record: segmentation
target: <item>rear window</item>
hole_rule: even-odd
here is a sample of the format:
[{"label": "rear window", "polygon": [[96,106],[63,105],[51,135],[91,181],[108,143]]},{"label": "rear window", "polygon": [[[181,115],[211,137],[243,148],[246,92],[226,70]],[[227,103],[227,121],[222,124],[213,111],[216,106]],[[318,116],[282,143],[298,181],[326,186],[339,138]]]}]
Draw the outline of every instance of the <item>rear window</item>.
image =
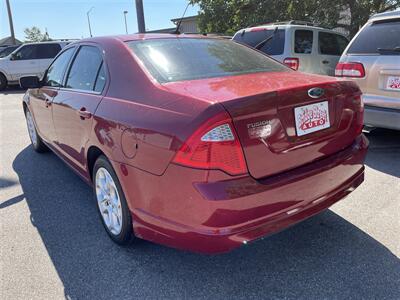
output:
[{"label": "rear window", "polygon": [[295,53],[306,54],[310,54],[312,53],[313,39],[313,31],[309,30],[296,30],[295,33],[295,38],[294,51]]},{"label": "rear window", "polygon": [[254,47],[263,41],[273,36],[263,47],[259,50],[269,55],[279,55],[283,54],[284,50],[285,38],[285,30],[281,29],[276,31],[276,33],[274,29],[261,29],[263,30],[249,31],[243,31],[235,35],[233,39],[238,42]]},{"label": "rear window", "polygon": [[396,19],[389,21],[372,23],[364,28],[362,31],[352,43],[347,52],[349,54],[382,54],[399,55],[400,53],[395,51],[390,51],[390,49],[395,49],[396,47],[400,47],[400,19]]},{"label": "rear window", "polygon": [[128,42],[128,45],[143,63],[155,79],[161,83],[207,78],[228,76],[260,72],[273,72],[290,71],[290,69],[257,51],[234,42],[227,40],[217,39],[175,38],[173,39],[158,39]]},{"label": "rear window", "polygon": [[344,37],[340,35],[332,33],[323,32],[319,32],[318,41],[319,39],[319,50],[320,54],[327,55],[331,55],[340,56],[343,52],[348,44],[348,40]]}]

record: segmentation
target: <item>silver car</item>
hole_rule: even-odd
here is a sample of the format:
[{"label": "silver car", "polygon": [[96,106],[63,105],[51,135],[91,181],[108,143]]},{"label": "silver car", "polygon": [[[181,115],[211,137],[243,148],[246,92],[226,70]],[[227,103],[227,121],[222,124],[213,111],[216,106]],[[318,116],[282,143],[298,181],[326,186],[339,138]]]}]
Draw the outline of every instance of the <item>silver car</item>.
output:
[{"label": "silver car", "polygon": [[300,21],[287,21],[246,28],[239,30],[232,39],[237,42],[245,44],[255,48],[267,54],[277,60],[296,70],[303,72],[334,76],[336,66],[341,56],[349,41],[345,36],[335,31],[315,26],[309,23]]},{"label": "silver car", "polygon": [[382,13],[373,16],[356,35],[345,50],[335,71],[336,76],[343,77],[350,77],[358,84],[363,92],[363,100],[365,109],[364,124],[371,127],[376,127],[400,130],[400,11]]}]

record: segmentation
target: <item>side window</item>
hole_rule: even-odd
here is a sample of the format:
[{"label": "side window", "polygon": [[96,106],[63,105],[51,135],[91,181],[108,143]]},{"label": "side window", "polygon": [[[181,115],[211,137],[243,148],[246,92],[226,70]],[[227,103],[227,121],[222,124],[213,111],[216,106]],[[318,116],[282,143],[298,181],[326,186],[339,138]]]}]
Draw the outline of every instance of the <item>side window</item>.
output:
[{"label": "side window", "polygon": [[62,86],[63,75],[72,56],[75,48],[69,48],[59,55],[54,61],[49,68],[44,79],[44,85],[47,86],[58,87]]},{"label": "side window", "polygon": [[93,91],[95,86],[97,75],[99,74],[99,70],[102,64],[102,58],[101,53],[99,49],[93,46],[82,46],[76,56],[69,71],[67,79],[66,86],[68,88],[83,90]]},{"label": "side window", "polygon": [[26,60],[37,59],[37,45],[26,45],[19,49],[14,55],[14,60]]},{"label": "side window", "polygon": [[295,33],[295,38],[294,49],[295,53],[306,54],[310,54],[312,53],[313,39],[313,31],[309,30],[296,30]]},{"label": "side window", "polygon": [[94,91],[101,93],[105,85],[106,81],[106,75],[104,67],[104,64],[102,63],[100,68],[98,72],[97,78],[95,84]]},{"label": "side window", "polygon": [[319,45],[319,50],[320,54],[327,55],[331,55],[340,56],[346,47],[348,43],[347,39],[339,35],[331,33],[323,32],[319,32],[319,39],[318,37]]},{"label": "side window", "polygon": [[42,44],[38,45],[38,58],[41,59],[51,59],[55,57],[60,51],[61,50],[61,46],[58,44]]}]

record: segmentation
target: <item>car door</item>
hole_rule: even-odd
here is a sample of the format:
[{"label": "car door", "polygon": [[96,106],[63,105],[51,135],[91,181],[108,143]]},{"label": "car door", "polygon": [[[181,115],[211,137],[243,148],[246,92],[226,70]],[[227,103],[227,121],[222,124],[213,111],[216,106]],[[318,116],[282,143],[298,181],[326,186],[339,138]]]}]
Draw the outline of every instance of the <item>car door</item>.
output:
[{"label": "car door", "polygon": [[53,99],[53,117],[57,138],[57,144],[65,158],[80,172],[85,172],[86,168],[85,158],[86,144],[89,139],[92,128],[93,115],[102,98],[102,94],[106,81],[106,67],[103,58],[101,49],[94,45],[81,45],[75,55],[67,73],[64,85]]},{"label": "car door", "polygon": [[50,43],[46,44],[45,43],[41,44],[38,44],[38,53],[39,65],[39,69],[38,78],[42,78],[45,72],[46,71],[53,60],[61,50],[61,48],[60,44],[56,43]]},{"label": "car door", "polygon": [[23,46],[15,52],[13,54],[10,58],[7,65],[7,72],[10,76],[12,80],[19,80],[20,77],[32,75],[37,76],[40,72],[40,63],[38,59],[38,44],[29,44]]},{"label": "car door", "polygon": [[42,139],[49,143],[54,144],[55,138],[56,137],[55,132],[52,115],[52,100],[57,95],[58,91],[62,84],[65,72],[74,52],[74,47],[67,49],[56,58],[47,71],[44,79],[43,77],[43,85],[40,89],[35,89],[30,92],[30,103],[29,101],[30,108],[35,120],[38,132]]},{"label": "car door", "polygon": [[318,43],[319,63],[322,74],[333,76],[335,75],[335,69],[340,57],[347,46],[349,42],[344,36],[338,34],[327,32],[320,31],[318,34]]}]

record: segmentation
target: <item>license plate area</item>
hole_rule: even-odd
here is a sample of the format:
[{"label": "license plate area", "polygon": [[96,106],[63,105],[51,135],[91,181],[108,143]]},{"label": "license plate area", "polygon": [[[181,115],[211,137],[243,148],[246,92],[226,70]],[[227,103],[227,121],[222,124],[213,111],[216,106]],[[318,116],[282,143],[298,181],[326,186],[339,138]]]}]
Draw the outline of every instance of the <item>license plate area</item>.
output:
[{"label": "license plate area", "polygon": [[320,102],[294,108],[295,121],[296,125],[296,132],[297,136],[302,136],[318,131],[325,129],[330,127],[329,112],[329,108],[328,101]]},{"label": "license plate area", "polygon": [[400,76],[388,76],[386,87],[387,90],[398,91],[400,91]]}]

